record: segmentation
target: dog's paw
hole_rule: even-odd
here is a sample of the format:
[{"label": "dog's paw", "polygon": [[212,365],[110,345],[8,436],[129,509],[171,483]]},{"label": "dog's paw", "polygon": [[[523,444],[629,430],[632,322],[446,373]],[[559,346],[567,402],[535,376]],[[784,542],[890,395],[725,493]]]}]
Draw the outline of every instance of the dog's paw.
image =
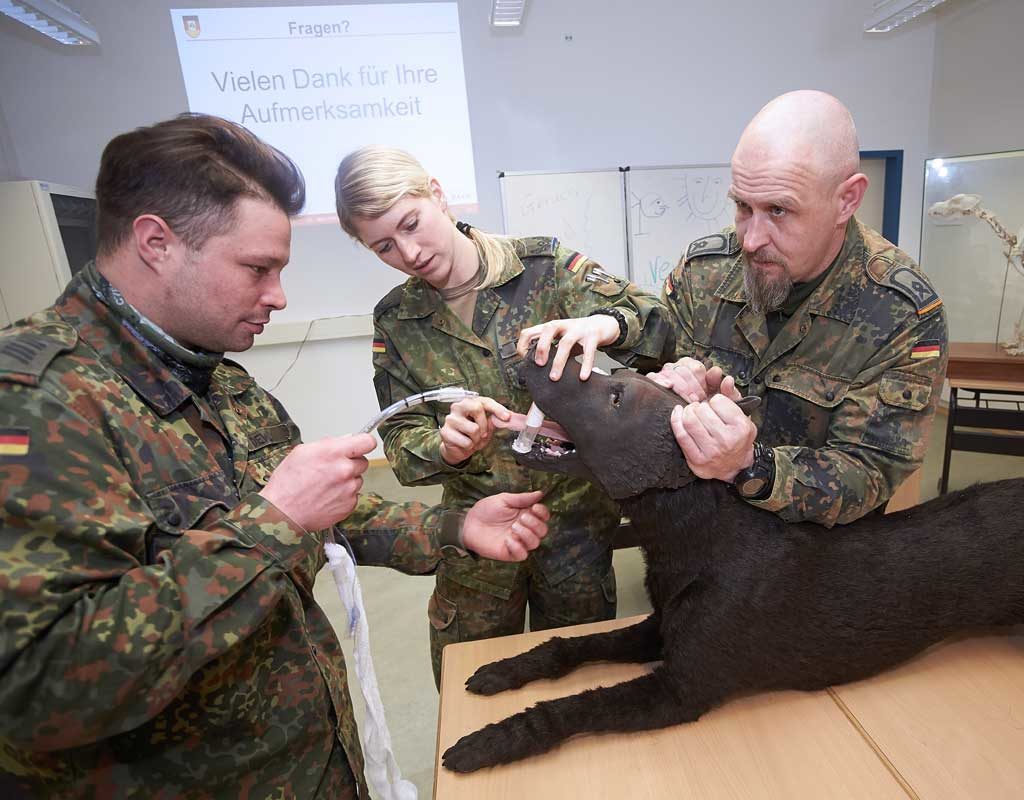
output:
[{"label": "dog's paw", "polygon": [[465,685],[468,691],[480,695],[491,695],[523,685],[523,681],[516,678],[513,669],[506,663],[500,661],[490,664],[484,665],[468,678]]},{"label": "dog's paw", "polygon": [[501,746],[501,741],[504,737],[494,735],[495,725],[490,725],[479,731],[462,737],[453,745],[446,750],[442,756],[442,765],[452,771],[462,773],[469,773],[485,767],[493,766],[506,760],[499,757],[497,751]]}]

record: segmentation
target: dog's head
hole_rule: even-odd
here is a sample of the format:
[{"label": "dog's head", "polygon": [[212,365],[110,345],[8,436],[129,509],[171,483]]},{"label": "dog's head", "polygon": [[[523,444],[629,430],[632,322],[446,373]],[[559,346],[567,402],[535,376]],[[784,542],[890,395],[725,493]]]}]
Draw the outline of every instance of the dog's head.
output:
[{"label": "dog's head", "polygon": [[[687,403],[673,392],[630,370],[622,370],[610,375],[592,373],[587,381],[580,381],[580,363],[570,358],[559,381],[549,380],[550,365],[535,365],[532,350],[519,368],[520,379],[546,417],[560,424],[569,435],[570,443],[538,435],[530,453],[515,455],[518,462],[532,469],[570,474],[599,484],[610,497],[619,500],[637,495],[651,488],[679,488],[695,480],[677,443],[671,428],[670,418],[673,407]],[[751,407],[757,404],[755,398],[746,398],[740,406]]]},{"label": "dog's head", "polygon": [[519,368],[520,379],[546,417],[560,424],[571,438],[571,443],[538,436],[530,453],[515,455],[518,462],[532,469],[570,474],[597,483],[615,500],[630,497],[654,487],[677,488],[694,480],[671,430],[670,415],[674,406],[684,402],[673,392],[634,372],[623,370],[610,376],[594,373],[585,381],[580,381],[580,364],[570,358],[559,381],[549,379],[550,364],[538,367],[533,361],[533,349]]}]

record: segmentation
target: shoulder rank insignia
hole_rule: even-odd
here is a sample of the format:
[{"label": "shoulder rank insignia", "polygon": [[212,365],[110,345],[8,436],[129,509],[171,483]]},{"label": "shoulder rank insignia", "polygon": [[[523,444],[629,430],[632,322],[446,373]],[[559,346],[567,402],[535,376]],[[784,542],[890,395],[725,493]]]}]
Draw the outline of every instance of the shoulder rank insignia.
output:
[{"label": "shoulder rank insignia", "polygon": [[63,336],[59,338],[36,332],[30,332],[10,335],[0,339],[0,374],[28,376],[36,382],[54,358],[61,353],[73,349],[75,338],[73,331],[71,337]]},{"label": "shoulder rank insignia", "polygon": [[27,455],[29,451],[30,436],[27,428],[0,428],[0,457],[14,457]]},{"label": "shoulder rank insignia", "polygon": [[914,305],[918,316],[923,317],[942,306],[942,301],[925,277],[920,273],[906,266],[897,265],[880,277],[876,275],[874,270],[870,269],[868,271],[872,278],[881,285],[890,287],[907,297]]},{"label": "shoulder rank insignia", "polygon": [[714,255],[726,255],[734,253],[737,248],[734,236],[723,233],[715,233],[693,241],[686,250],[686,260],[697,256]]},{"label": "shoulder rank insignia", "polygon": [[513,239],[513,245],[517,255],[521,258],[550,255],[554,254],[558,246],[558,240],[554,237],[536,236]]},{"label": "shoulder rank insignia", "polygon": [[404,294],[405,284],[403,283],[393,288],[375,305],[374,312],[374,318],[378,319],[391,309],[397,307],[401,304]]}]

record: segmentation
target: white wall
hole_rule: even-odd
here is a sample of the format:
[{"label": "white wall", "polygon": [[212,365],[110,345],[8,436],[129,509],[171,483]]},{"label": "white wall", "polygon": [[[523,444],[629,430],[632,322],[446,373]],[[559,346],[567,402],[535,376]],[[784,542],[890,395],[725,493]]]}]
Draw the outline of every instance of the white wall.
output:
[{"label": "white wall", "polygon": [[[488,27],[488,0],[459,0],[464,54],[481,210],[472,222],[493,231],[502,229],[497,171],[580,169],[631,164],[726,162],[745,123],[769,98],[795,88],[819,88],[837,94],[853,111],[864,149],[904,149],[905,160],[900,242],[913,255],[918,249],[922,164],[928,147],[935,35],[933,14],[883,37],[870,37],[860,32],[868,3],[845,0],[791,0],[785,3],[739,0],[726,4],[652,0],[629,4],[575,0],[532,0],[521,30],[494,32]],[[115,133],[184,111],[186,104],[167,8],[242,4],[209,2],[66,0],[101,32],[101,49],[50,48],[0,23],[0,97],[22,175],[77,185],[91,185],[102,146]],[[311,343],[277,392],[309,437],[346,432],[364,423],[376,409],[370,378],[368,338]],[[271,386],[285,370],[298,345],[259,347],[240,357],[260,381]],[[303,274],[296,263],[288,281],[300,281]],[[244,5],[283,5],[283,0],[265,0]],[[301,319],[301,309],[284,312]]]},{"label": "white wall", "polygon": [[12,180],[20,177],[20,169],[17,163],[13,140],[6,122],[6,118],[2,105],[0,105],[0,180]]},{"label": "white wall", "polygon": [[938,8],[931,118],[929,133],[929,152],[931,156],[956,156],[1024,148],[1024,3],[1019,0],[955,0]]},{"label": "white wall", "polygon": [[[1024,149],[1024,101],[1021,97],[1021,83],[1024,76],[1024,6],[1020,0],[960,0],[943,5],[936,19],[936,41],[929,152],[933,156],[949,157]],[[969,219],[956,226],[938,226],[932,221],[925,222],[925,263],[947,305],[951,338],[960,341],[985,342],[1013,340],[1013,324],[1020,319],[1024,302],[1024,282],[1016,271],[1007,272],[1003,244],[982,221]],[[996,214],[1013,234],[1024,224],[1024,185],[1019,184],[1021,171],[1018,158],[998,161],[979,160],[971,166],[957,165],[946,180],[938,180],[934,175],[929,203],[945,199],[956,191],[981,194],[984,206]]]}]

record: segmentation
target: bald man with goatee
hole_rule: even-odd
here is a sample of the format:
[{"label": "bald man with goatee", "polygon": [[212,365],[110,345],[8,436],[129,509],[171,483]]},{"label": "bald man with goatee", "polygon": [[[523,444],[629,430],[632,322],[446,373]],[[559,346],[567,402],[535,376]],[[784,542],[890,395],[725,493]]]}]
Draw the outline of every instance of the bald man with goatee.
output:
[{"label": "bald man with goatee", "polygon": [[[735,224],[689,244],[680,263],[665,281],[662,298],[667,308],[668,326],[644,325],[651,333],[634,348],[639,353],[662,352],[663,368],[651,378],[677,391],[688,403],[675,409],[670,423],[694,474],[733,483],[741,497],[790,521],[813,521],[828,526],[850,522],[883,505],[923,460],[947,362],[947,329],[943,304],[913,259],[855,218],[869,181],[859,170],[859,143],[851,114],[837,98],[819,91],[794,91],[768,102],[746,127],[733,154],[730,196],[736,204]],[[575,335],[581,321],[548,323],[564,339],[552,362],[556,375],[574,343],[591,344]],[[747,394],[762,398],[761,406],[748,418],[734,401]],[[618,331],[594,331],[590,320],[586,330],[597,347]]]}]

